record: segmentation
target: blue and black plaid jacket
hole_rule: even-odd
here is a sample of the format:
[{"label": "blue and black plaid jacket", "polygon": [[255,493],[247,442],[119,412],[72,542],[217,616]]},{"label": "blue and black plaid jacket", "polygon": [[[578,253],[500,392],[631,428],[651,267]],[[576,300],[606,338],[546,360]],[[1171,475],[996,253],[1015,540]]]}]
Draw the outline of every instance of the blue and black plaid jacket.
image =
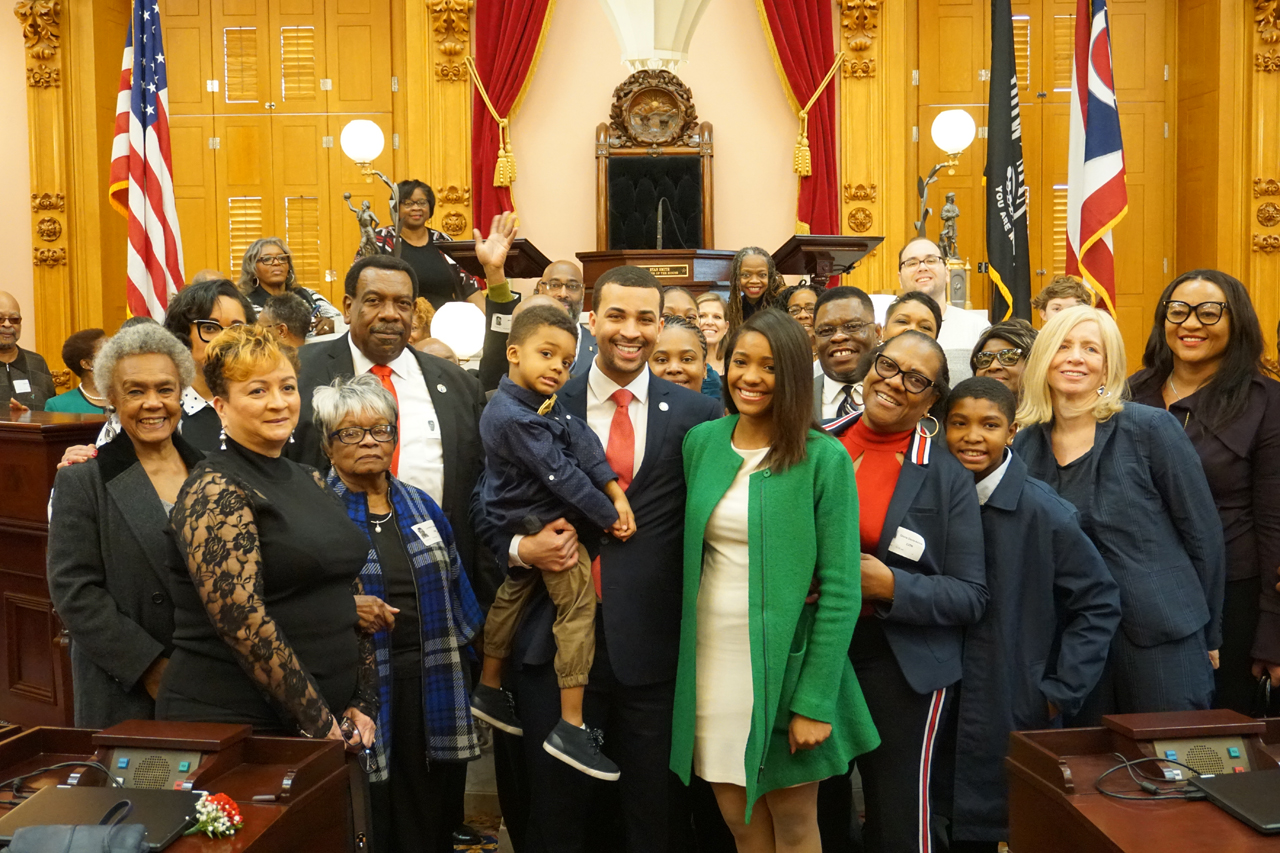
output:
[{"label": "blue and black plaid jacket", "polygon": [[[470,708],[465,649],[483,623],[482,614],[460,562],[451,527],[438,505],[424,492],[390,476],[390,496],[397,524],[415,575],[422,632],[424,726],[429,760],[468,761],[480,756]],[[372,782],[387,780],[392,732],[390,717],[392,701],[391,630],[374,633],[381,702],[375,744],[378,767],[369,777]],[[368,502],[364,492],[351,492],[334,472],[327,483],[344,501],[350,518],[368,535]],[[365,594],[386,600],[385,582],[375,549],[371,547],[360,577]]]}]

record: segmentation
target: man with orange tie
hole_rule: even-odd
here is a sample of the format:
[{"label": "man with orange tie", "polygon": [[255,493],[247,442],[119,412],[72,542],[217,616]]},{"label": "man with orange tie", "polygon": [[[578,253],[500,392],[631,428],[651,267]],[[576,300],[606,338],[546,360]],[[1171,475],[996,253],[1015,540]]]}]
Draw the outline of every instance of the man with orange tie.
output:
[{"label": "man with orange tie", "polygon": [[[542,744],[561,719],[560,695],[553,663],[556,647],[552,631],[556,610],[545,594],[536,594],[517,633],[508,668],[515,683],[531,797],[523,851],[581,853],[603,849],[663,853],[671,848],[677,803],[668,765],[680,619],[685,488],[681,450],[685,433],[695,425],[722,415],[718,402],[651,375],[647,365],[661,328],[662,287],[649,271],[635,267],[617,267],[595,281],[590,325],[599,349],[589,369],[569,380],[558,397],[571,417],[583,418],[602,443],[608,462],[618,474],[635,517],[635,534],[625,542],[598,531],[578,531],[579,535],[599,537],[599,555],[593,568],[600,600],[596,612],[596,651],[586,690],[583,715],[588,727],[603,731],[603,751],[621,770],[616,797],[600,790],[601,785],[546,753]],[[577,551],[556,561],[535,537],[505,536],[476,517],[477,528],[495,554],[506,554],[508,566],[533,566],[549,572],[573,566]]]}]

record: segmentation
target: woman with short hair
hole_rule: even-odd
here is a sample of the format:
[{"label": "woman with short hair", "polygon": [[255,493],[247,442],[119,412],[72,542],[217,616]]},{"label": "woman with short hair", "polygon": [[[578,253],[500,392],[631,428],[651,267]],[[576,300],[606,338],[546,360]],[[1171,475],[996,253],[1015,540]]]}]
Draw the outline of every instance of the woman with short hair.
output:
[{"label": "woman with short hair", "polygon": [[217,449],[191,471],[169,521],[186,564],[173,577],[175,649],[156,705],[160,719],[249,724],[259,730],[346,741],[349,748],[372,748],[379,704],[372,638],[359,632],[353,593],[360,594],[359,573],[368,555],[368,542],[315,470],[281,456],[296,427],[300,409],[296,352],[257,325],[243,325],[223,331],[208,347],[203,371],[224,429]]},{"label": "woman with short hair", "polygon": [[307,336],[331,334],[335,331],[335,323],[343,314],[317,291],[299,285],[289,249],[281,238],[272,236],[255,240],[246,250],[242,258],[239,288],[255,306],[254,317],[263,308],[270,297],[288,292],[297,294],[307,303],[313,318]]},{"label": "woman with short hair", "polygon": [[778,295],[777,306],[785,311],[804,327],[809,337],[814,365],[814,375],[821,375],[821,368],[818,362],[816,339],[814,332],[817,299],[822,294],[818,287],[807,282],[803,282],[785,289]]},{"label": "woman with short hair", "polygon": [[[731,415],[690,429],[683,447],[687,484],[684,601],[676,691],[671,767],[687,784],[692,773],[709,782],[740,851],[820,849],[817,815],[818,780],[846,771],[851,760],[879,742],[847,653],[859,604],[854,475],[847,455],[813,423],[809,347],[802,329],[782,311],[771,309],[757,313],[729,337],[725,403]],[[822,590],[815,604],[805,604],[815,578]]]},{"label": "woman with short hair", "polygon": [[915,330],[937,341],[942,326],[943,318],[942,309],[932,297],[922,291],[910,291],[899,296],[887,306],[882,336],[886,341],[908,330]]},{"label": "woman with short hair", "polygon": [[45,411],[67,412],[90,414],[102,414],[107,407],[106,389],[99,389],[95,381],[94,368],[94,358],[106,339],[105,331],[99,327],[79,331],[69,336],[62,348],[63,363],[79,379],[78,387],[48,400],[45,405]]},{"label": "woman with short hair", "polygon": [[970,366],[974,376],[990,378],[1002,383],[1020,398],[1026,362],[1037,335],[1035,328],[1027,320],[1013,319],[994,324],[982,333],[975,345],[970,358]]},{"label": "woman with short hair", "polygon": [[169,512],[189,471],[203,456],[178,434],[182,392],[192,381],[195,368],[188,350],[158,324],[147,324],[119,332],[102,346],[94,362],[94,374],[104,383],[107,399],[119,419],[120,431],[93,459],[57,471],[51,503],[47,569],[50,597],[70,636],[75,726],[99,730],[129,719],[151,719],[155,713],[154,699],[171,653],[174,624],[169,582],[171,573],[182,568],[181,558],[166,530]]},{"label": "woman with short hair", "polygon": [[1098,548],[1121,590],[1122,626],[1113,639],[1105,672],[1074,722],[1094,726],[1103,714],[1206,709],[1210,706],[1221,641],[1225,561],[1222,526],[1201,462],[1181,423],[1165,411],[1127,403],[1125,347],[1119,329],[1111,315],[1085,305],[1062,310],[1046,323],[1032,348],[1023,379],[1023,397],[1016,417],[1021,426],[1013,446],[1033,476],[1046,482],[1078,510],[1082,528]]},{"label": "woman with short hair", "polygon": [[461,565],[450,526],[438,504],[425,493],[390,474],[397,439],[398,404],[377,378],[368,373],[315,389],[313,399],[314,420],[333,468],[327,482],[344,502],[348,516],[367,537],[371,546],[360,574],[364,594],[355,598],[361,629],[372,634],[380,680],[381,703],[377,718],[376,767],[370,775],[375,831],[379,834],[375,850],[446,852],[452,850],[452,830],[462,824],[467,762],[480,756],[470,709],[467,648],[484,620]]},{"label": "woman with short hair", "polygon": [[1258,679],[1267,675],[1273,687],[1280,687],[1280,598],[1275,587],[1276,569],[1280,564],[1280,384],[1262,373],[1263,336],[1249,293],[1239,280],[1218,270],[1193,270],[1177,277],[1161,295],[1143,357],[1143,369],[1128,379],[1135,402],[1168,410],[1184,428],[1201,461],[1223,527],[1226,551],[1226,575],[1220,665],[1215,672],[1215,705],[1253,714]]}]

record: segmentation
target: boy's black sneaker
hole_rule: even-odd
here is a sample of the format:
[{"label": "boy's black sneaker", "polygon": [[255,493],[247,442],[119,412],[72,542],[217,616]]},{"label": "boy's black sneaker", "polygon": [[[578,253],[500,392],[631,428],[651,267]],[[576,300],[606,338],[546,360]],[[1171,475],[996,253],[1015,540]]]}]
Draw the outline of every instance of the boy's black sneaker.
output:
[{"label": "boy's black sneaker", "polygon": [[471,696],[470,707],[474,716],[507,733],[518,736],[523,736],[522,724],[515,712],[514,701],[512,697],[507,691],[477,683]]},{"label": "boy's black sneaker", "polygon": [[599,730],[580,728],[561,718],[542,746],[545,751],[574,768],[592,777],[607,781],[617,781],[621,775],[616,765],[600,752],[603,739]]}]

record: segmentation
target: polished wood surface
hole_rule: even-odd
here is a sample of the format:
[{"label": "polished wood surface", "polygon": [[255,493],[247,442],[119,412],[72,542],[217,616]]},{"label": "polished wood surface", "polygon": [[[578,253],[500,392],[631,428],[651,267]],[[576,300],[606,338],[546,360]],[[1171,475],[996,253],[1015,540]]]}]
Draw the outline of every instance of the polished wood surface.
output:
[{"label": "polished wood surface", "polygon": [[0,551],[0,665],[0,720],[27,725],[69,725],[73,718],[68,642],[50,601],[46,576],[46,546],[48,535],[48,503],[58,462],[69,445],[93,443],[105,418],[95,415],[30,412],[16,419],[6,410],[0,413],[0,537],[4,544]]},{"label": "polished wood surface", "polygon": [[[1117,729],[1164,738],[1183,731],[1203,736],[1241,735],[1244,728],[1251,731],[1243,737],[1253,769],[1269,769],[1279,766],[1274,752],[1280,748],[1280,719],[1261,724],[1227,710],[1161,715],[1133,715],[1107,727],[1019,732],[1011,735],[1008,759],[1010,820],[1009,847],[1013,853],[1159,853],[1172,850],[1181,853],[1256,853],[1280,851],[1280,838],[1264,836],[1207,801],[1156,800],[1144,801],[1114,799],[1098,793],[1094,785],[1099,776],[1122,760],[1154,755],[1149,738],[1128,736]],[[1108,790],[1142,796],[1141,790],[1124,773],[1113,773],[1103,782]]]},{"label": "polished wood surface", "polygon": [[582,264],[584,285],[586,289],[585,304],[589,306],[594,282],[606,271],[620,265],[633,265],[650,269],[664,286],[678,285],[699,293],[713,286],[728,283],[729,272],[735,252],[727,250],[701,249],[632,250],[577,252],[576,256]]},{"label": "polished wood surface", "polygon": [[[190,724],[137,721],[127,724],[137,731],[149,729],[153,735],[137,745],[161,749],[201,750],[205,754],[190,778],[192,790],[226,794],[237,803],[246,825],[231,839],[215,840],[202,835],[178,838],[167,850],[182,853],[200,851],[270,853],[292,853],[305,850],[321,853],[342,853],[353,850],[348,768],[342,745],[336,741],[295,738],[243,737],[215,750],[202,732],[191,728],[194,738],[183,737]],[[90,730],[43,727],[0,741],[0,779],[6,779],[57,763],[107,759],[110,746],[103,743],[104,735]],[[63,768],[40,775],[26,782],[30,788],[69,783],[94,786],[104,784],[100,771]],[[15,799],[11,790],[0,791],[0,811]]]}]

